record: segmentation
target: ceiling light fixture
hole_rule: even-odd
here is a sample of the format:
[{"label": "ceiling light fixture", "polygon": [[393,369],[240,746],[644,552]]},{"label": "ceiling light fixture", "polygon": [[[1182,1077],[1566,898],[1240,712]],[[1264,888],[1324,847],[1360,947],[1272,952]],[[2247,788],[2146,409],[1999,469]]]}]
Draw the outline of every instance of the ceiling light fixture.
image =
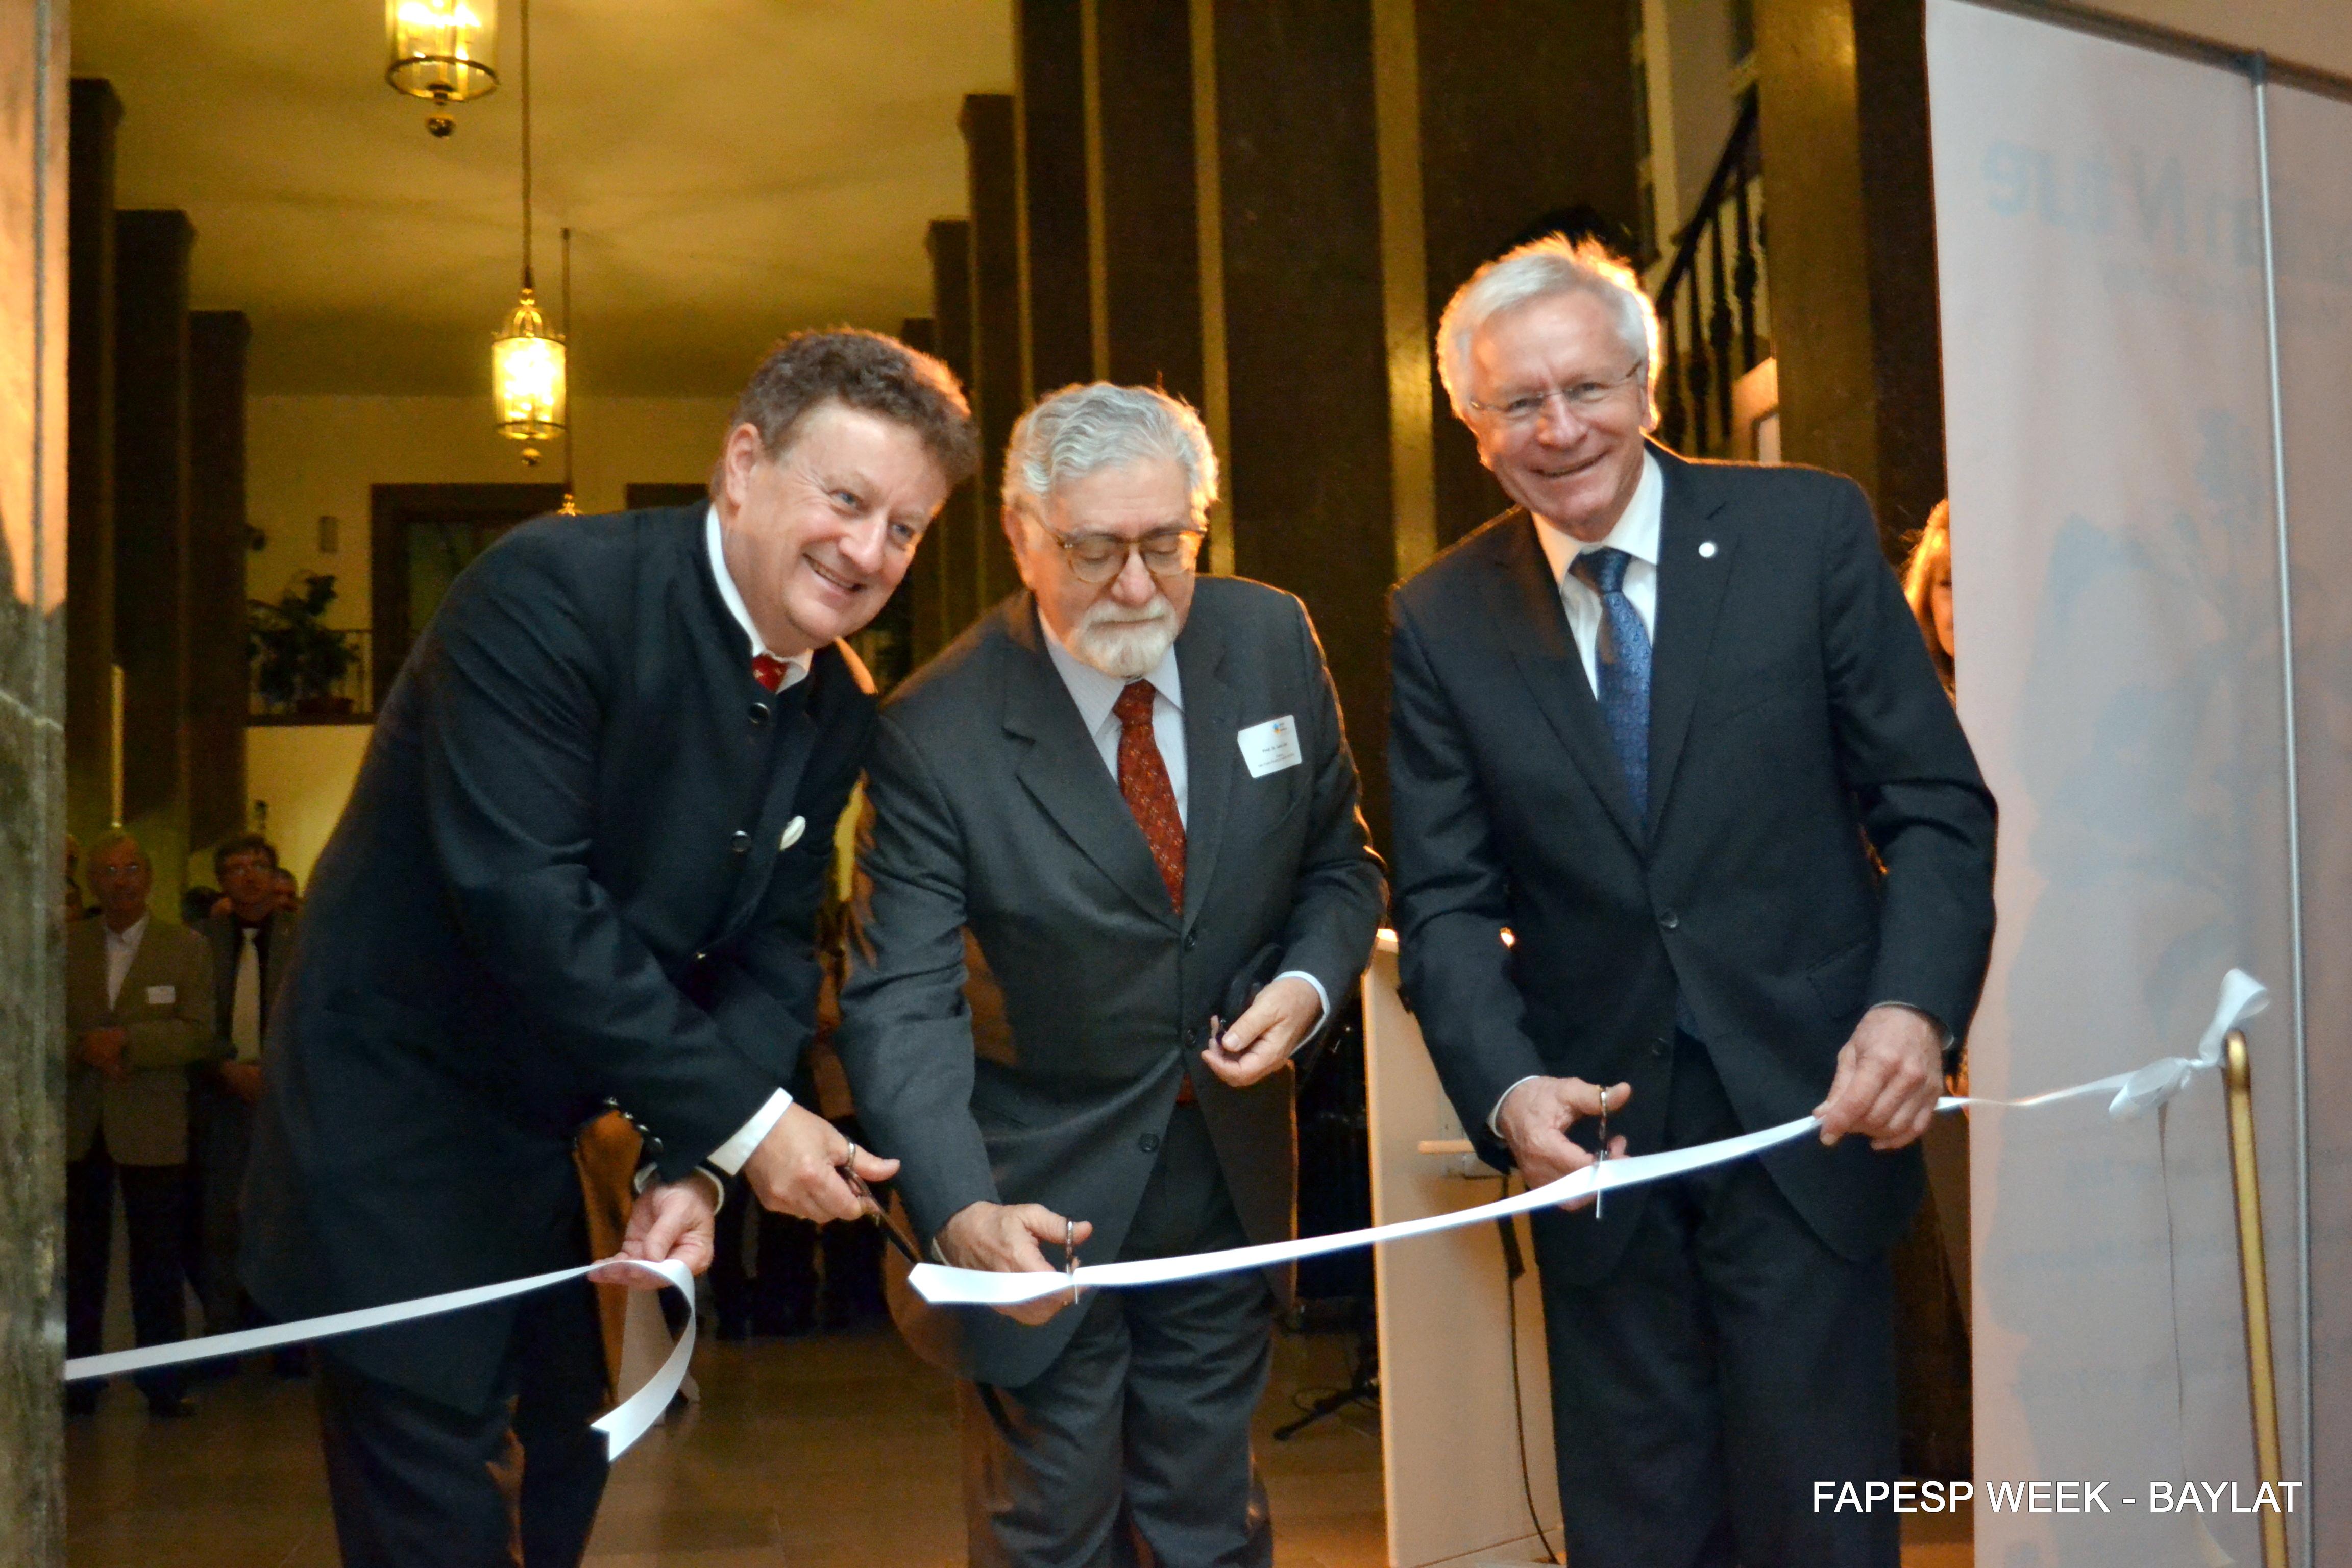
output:
[{"label": "ceiling light fixture", "polygon": [[520,295],[492,342],[493,390],[499,430],[510,438],[525,443],[520,455],[525,465],[535,465],[541,454],[532,443],[555,438],[563,433],[566,410],[565,343],[561,334],[550,332],[534,295],[531,239],[531,104],[530,0],[520,0],[523,257]]},{"label": "ceiling light fixture", "polygon": [[[496,0],[386,0],[389,61],[384,79],[398,93],[431,100],[438,110],[489,94],[499,85],[495,68]],[[446,139],[455,130],[455,121],[445,112],[435,112],[425,123],[434,137]]]}]

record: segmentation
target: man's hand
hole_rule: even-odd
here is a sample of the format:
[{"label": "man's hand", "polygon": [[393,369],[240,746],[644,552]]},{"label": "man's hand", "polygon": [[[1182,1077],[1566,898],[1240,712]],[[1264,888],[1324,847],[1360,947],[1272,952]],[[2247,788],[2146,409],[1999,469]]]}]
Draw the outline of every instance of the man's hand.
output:
[{"label": "man's hand", "polygon": [[[1496,1121],[1523,1177],[1531,1188],[1545,1185],[1593,1163],[1594,1155],[1570,1141],[1566,1132],[1577,1119],[1600,1115],[1602,1089],[1580,1079],[1538,1078],[1524,1081],[1506,1095]],[[1631,1085],[1620,1082],[1607,1089],[1607,1108],[1615,1112],[1631,1100]],[[1608,1149],[1612,1159],[1623,1156],[1626,1140],[1621,1135],[1612,1139]],[[1578,1209],[1592,1200],[1589,1197],[1560,1206]]]},{"label": "man's hand", "polygon": [[109,1079],[119,1082],[127,1079],[130,1071],[125,1059],[128,1045],[128,1030],[119,1026],[108,1026],[86,1031],[81,1035],[78,1046],[78,1054],[84,1062],[97,1068]]},{"label": "man's hand", "polygon": [[220,1063],[217,1069],[223,1084],[247,1105],[257,1104],[263,1089],[264,1075],[259,1063],[231,1060]]},{"label": "man's hand", "polygon": [[[716,1193],[712,1180],[698,1173],[678,1183],[649,1185],[635,1198],[618,1256],[652,1262],[669,1260],[684,1264],[690,1273],[698,1275],[708,1268],[715,1254]],[[662,1289],[667,1281],[643,1270],[608,1263],[588,1276],[593,1281],[642,1290]]]},{"label": "man's hand", "polygon": [[854,1220],[877,1211],[872,1202],[853,1190],[839,1173],[845,1165],[867,1184],[889,1179],[898,1170],[898,1163],[856,1149],[830,1122],[796,1102],[789,1106],[741,1167],[740,1174],[760,1203],[769,1209],[813,1221]]},{"label": "man's hand", "polygon": [[1238,1089],[1255,1084],[1276,1070],[1320,1020],[1323,1005],[1313,986],[1295,976],[1280,978],[1263,987],[1241,1016],[1226,1026],[1220,1039],[1213,1040],[1201,1055],[1211,1071],[1226,1085]]},{"label": "man's hand", "polygon": [[1900,1150],[1921,1136],[1931,1123],[1943,1086],[1941,1030],[1935,1021],[1912,1007],[1892,1004],[1874,1006],[1865,1013],[1841,1052],[1830,1093],[1812,1114],[1820,1121],[1822,1142],[1832,1146],[1850,1132],[1868,1137],[1874,1151]]},{"label": "man's hand", "polygon": [[[1041,1242],[1061,1247],[1070,1237],[1081,1244],[1092,1234],[1091,1222],[1076,1221],[1074,1231],[1067,1221],[1039,1204],[1007,1205],[981,1202],[967,1205],[950,1219],[935,1237],[936,1250],[952,1267],[994,1272],[1062,1272],[1043,1255]],[[1048,1321],[1071,1302],[1070,1292],[1061,1292],[1037,1300],[1002,1306],[994,1310],[1033,1327]]]}]

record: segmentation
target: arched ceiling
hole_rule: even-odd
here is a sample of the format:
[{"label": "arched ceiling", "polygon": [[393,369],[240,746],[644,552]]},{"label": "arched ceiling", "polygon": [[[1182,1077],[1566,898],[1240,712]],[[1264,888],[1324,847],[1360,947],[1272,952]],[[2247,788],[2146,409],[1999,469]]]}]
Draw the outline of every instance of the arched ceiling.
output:
[{"label": "arched ceiling", "polygon": [[[558,226],[573,226],[573,387],[590,395],[728,395],[780,332],[838,321],[888,330],[930,308],[924,224],[966,209],[959,107],[966,92],[1011,90],[1011,0],[535,0],[531,14],[538,291],[553,316],[559,283]],[[457,134],[435,141],[423,127],[431,106],[386,88],[381,0],[78,0],[73,9],[73,72],[110,79],[125,109],[118,142],[118,206],[184,208],[196,228],[193,293],[195,308],[244,310],[254,322],[250,385],[256,393],[487,393],[488,342],[520,281],[519,0],[499,0],[499,90],[455,110]]]}]

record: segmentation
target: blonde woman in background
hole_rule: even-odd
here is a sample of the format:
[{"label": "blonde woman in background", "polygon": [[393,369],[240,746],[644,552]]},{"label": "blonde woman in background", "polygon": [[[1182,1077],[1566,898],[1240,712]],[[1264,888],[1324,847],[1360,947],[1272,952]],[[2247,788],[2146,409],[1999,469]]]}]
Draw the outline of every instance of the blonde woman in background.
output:
[{"label": "blonde woman in background", "polygon": [[1905,575],[1905,591],[1931,658],[1948,693],[1955,691],[1955,670],[1948,500],[1937,503],[1914,546]]}]

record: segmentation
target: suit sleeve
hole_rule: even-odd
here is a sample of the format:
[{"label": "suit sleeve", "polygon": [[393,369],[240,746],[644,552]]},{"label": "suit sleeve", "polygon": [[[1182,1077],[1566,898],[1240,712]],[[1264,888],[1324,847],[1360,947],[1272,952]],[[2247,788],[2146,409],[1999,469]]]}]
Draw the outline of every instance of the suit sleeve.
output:
[{"label": "suit sleeve", "polygon": [[1917,626],[1881,552],[1867,500],[1853,483],[1842,481],[1824,541],[1822,582],[1825,673],[1839,771],[1858,804],[1865,831],[1885,868],[1877,957],[1868,1000],[1904,1003],[1933,1016],[1957,1042],[1967,1035],[1986,972],[1994,921],[1992,897],[1995,805],[1924,647]]},{"label": "suit sleeve", "polygon": [[629,825],[599,823],[596,795],[597,740],[603,722],[599,648],[583,617],[579,594],[534,549],[492,551],[454,590],[437,620],[422,677],[429,683],[420,736],[429,844],[419,848],[438,858],[463,935],[475,952],[548,1026],[541,1031],[664,1145],[656,1166],[664,1179],[679,1180],[764,1104],[779,1082],[732,1044],[710,1016],[686,997],[590,873],[592,844],[597,831],[630,831]]},{"label": "suit sleeve", "polygon": [[1526,1030],[1524,1005],[1500,935],[1509,920],[1508,884],[1471,743],[1410,612],[1401,598],[1394,610],[1390,761],[1401,984],[1456,1113],[1474,1139],[1485,1140],[1488,1115],[1512,1084],[1548,1070]]},{"label": "suit sleeve", "polygon": [[175,995],[169,1012],[127,1026],[125,1059],[131,1068],[142,1069],[180,1068],[216,1056],[214,1003],[213,956],[208,943],[194,933],[177,929],[163,930],[152,926],[146,942],[172,941],[170,959],[153,972],[168,976]]},{"label": "suit sleeve", "polygon": [[1386,890],[1381,864],[1372,849],[1360,806],[1360,782],[1323,649],[1303,605],[1296,605],[1294,626],[1299,669],[1312,699],[1306,732],[1312,745],[1307,755],[1316,770],[1307,809],[1312,812],[1283,939],[1282,972],[1302,971],[1314,976],[1335,1011],[1363,973],[1385,906]]},{"label": "suit sleeve", "polygon": [[973,1203],[1000,1201],[985,1143],[971,1108],[975,1056],[971,1020],[964,991],[965,861],[960,827],[919,752],[887,711],[881,716],[866,782],[870,813],[864,826],[839,1047],[862,1125],[877,1152],[903,1162],[897,1184],[920,1236],[931,1237],[956,1213]]}]

